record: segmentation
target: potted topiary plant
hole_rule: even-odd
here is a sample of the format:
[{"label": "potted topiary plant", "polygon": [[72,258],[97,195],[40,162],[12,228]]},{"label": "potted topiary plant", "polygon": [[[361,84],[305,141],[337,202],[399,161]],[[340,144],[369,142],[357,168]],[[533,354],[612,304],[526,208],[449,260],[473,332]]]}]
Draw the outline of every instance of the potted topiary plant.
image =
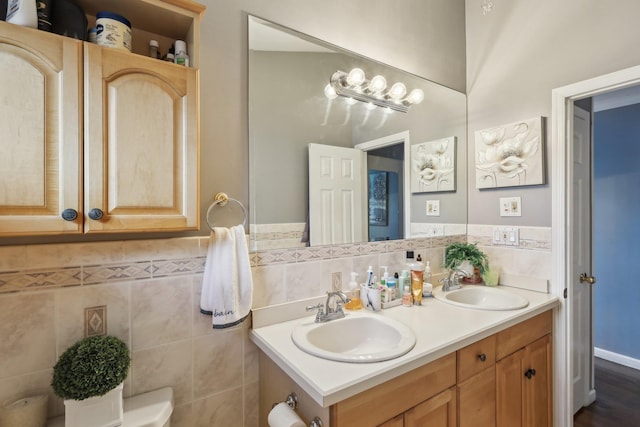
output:
[{"label": "potted topiary plant", "polygon": [[130,357],[127,345],[116,337],[110,336],[92,336],[80,340],[67,349],[60,357],[54,368],[52,386],[55,394],[64,399],[65,407],[65,427],[90,427],[94,426],[109,427],[120,426],[123,418],[122,397],[123,382],[127,375],[130,364]]},{"label": "potted topiary plant", "polygon": [[482,282],[482,275],[489,266],[488,257],[478,248],[476,244],[466,243],[453,243],[448,245],[445,251],[445,260],[444,267],[450,269],[464,269],[464,263],[468,262],[473,271],[468,271],[469,275],[462,280],[468,283],[478,283]]}]

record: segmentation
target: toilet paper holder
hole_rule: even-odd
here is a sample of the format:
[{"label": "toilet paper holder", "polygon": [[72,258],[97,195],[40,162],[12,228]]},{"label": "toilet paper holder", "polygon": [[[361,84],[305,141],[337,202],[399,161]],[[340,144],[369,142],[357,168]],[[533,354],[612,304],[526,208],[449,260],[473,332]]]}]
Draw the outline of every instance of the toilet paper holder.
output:
[{"label": "toilet paper holder", "polygon": [[[298,409],[298,398],[295,392],[291,392],[284,401],[287,405],[293,409]],[[309,423],[309,427],[323,427],[322,421],[319,417],[315,416]],[[278,404],[276,403],[272,404],[272,408]]]}]

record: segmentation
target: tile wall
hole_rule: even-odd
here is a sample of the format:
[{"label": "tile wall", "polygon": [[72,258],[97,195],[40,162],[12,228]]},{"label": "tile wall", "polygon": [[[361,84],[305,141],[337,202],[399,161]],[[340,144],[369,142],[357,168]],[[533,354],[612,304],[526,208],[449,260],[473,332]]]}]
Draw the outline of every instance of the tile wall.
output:
[{"label": "tile wall", "polygon": [[[224,330],[213,330],[210,325],[210,318],[199,313],[199,301],[208,237],[171,239],[40,245],[0,246],[0,402],[40,393],[50,393],[49,416],[61,415],[64,410],[61,400],[53,395],[50,388],[52,367],[61,353],[84,334],[84,308],[106,304],[108,333],[119,337],[129,345],[132,357],[131,369],[125,384],[125,397],[166,386],[174,387],[176,405],[171,424],[180,427],[257,426],[258,385],[257,350],[248,338],[249,322]],[[254,286],[253,306],[257,308],[321,295],[332,288],[334,273],[339,273],[345,285],[352,270],[364,274],[370,264],[376,272],[385,264],[392,273],[403,268],[406,250],[413,250],[431,263],[433,274],[439,274],[446,244],[467,239],[465,235],[323,247],[270,250],[250,253]],[[550,229],[521,229],[521,249],[507,249],[490,247],[490,226],[470,226],[469,239],[480,243],[492,257],[514,272],[550,275]]]}]

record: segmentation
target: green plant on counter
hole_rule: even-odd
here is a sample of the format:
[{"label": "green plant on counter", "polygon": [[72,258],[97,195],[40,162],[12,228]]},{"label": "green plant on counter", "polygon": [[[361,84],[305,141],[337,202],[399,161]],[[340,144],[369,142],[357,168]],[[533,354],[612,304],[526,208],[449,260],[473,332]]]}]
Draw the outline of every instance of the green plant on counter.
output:
[{"label": "green plant on counter", "polygon": [[126,379],[131,361],[127,345],[116,337],[110,336],[95,336],[82,339],[71,346],[62,354],[54,367],[52,386],[55,394],[64,399],[82,400],[96,396],[102,396],[116,387]]},{"label": "green plant on counter", "polygon": [[453,243],[448,245],[445,251],[445,260],[444,267],[450,269],[458,268],[463,262],[468,260],[471,264],[473,266],[479,269],[480,274],[483,274],[489,267],[488,257],[478,248],[476,244],[464,243]]}]

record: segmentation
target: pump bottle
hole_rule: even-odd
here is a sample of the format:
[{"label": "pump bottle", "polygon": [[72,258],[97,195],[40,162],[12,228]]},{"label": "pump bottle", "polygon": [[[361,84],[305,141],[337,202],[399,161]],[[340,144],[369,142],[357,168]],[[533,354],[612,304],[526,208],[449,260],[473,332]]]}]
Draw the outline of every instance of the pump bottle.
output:
[{"label": "pump bottle", "polygon": [[362,305],[360,297],[360,291],[358,286],[357,279],[358,273],[354,272],[350,272],[351,278],[348,287],[349,287],[348,296],[350,298],[350,302],[346,303],[344,307],[349,310],[358,310],[362,309]]}]

